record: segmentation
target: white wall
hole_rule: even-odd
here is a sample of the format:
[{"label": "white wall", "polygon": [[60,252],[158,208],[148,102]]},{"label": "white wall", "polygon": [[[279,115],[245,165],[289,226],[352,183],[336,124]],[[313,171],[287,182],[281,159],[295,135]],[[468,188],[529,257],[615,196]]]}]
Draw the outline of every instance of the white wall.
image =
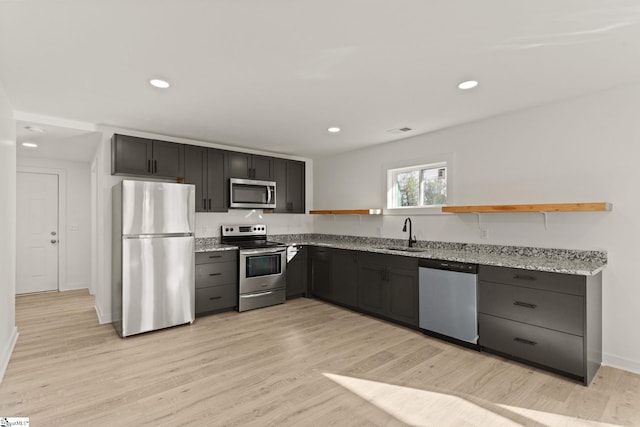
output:
[{"label": "white wall", "polygon": [[3,86],[0,82],[0,201],[0,262],[0,382],[1,382],[18,335],[15,320],[15,274],[16,214],[15,210],[16,202],[16,129],[12,106],[10,105]]},{"label": "white wall", "polygon": [[65,179],[64,185],[66,190],[66,198],[62,202],[62,212],[64,216],[60,220],[60,237],[65,253],[60,259],[64,261],[60,269],[64,269],[63,280],[59,284],[60,291],[83,288],[90,288],[91,272],[91,167],[90,162],[67,161],[55,159],[30,158],[20,156],[17,161],[17,171],[57,170],[63,172]]},{"label": "white wall", "polygon": [[[420,240],[448,241],[580,249],[606,249],[609,255],[609,263],[603,274],[603,351],[606,364],[640,373],[640,330],[637,326],[640,309],[640,276],[636,270],[640,232],[640,168],[637,163],[640,158],[640,85],[633,85],[528,110],[509,114],[392,143],[315,161],[314,189],[316,209],[379,208],[384,206],[385,166],[403,161],[418,164],[435,153],[453,153],[455,185],[452,204],[472,205],[477,204],[578,202],[604,201],[613,203],[613,212],[583,213],[550,213],[547,230],[541,214],[483,214],[481,220],[489,235],[487,240],[481,240],[476,214],[416,216],[412,214],[414,230]],[[407,215],[385,216],[372,218],[317,216],[314,231],[322,233],[363,235],[408,238],[402,231],[402,222]]]}]

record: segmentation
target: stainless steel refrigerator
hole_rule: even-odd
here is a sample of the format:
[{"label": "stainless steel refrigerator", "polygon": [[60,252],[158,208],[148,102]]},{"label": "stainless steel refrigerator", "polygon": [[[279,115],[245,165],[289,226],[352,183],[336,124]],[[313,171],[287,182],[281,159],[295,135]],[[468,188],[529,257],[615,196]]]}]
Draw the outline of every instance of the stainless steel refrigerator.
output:
[{"label": "stainless steel refrigerator", "polygon": [[122,337],[182,324],[194,322],[195,314],[195,239],[194,234],[195,208],[195,185],[125,180],[112,188],[112,232],[113,236],[112,255],[112,321],[117,332]]}]

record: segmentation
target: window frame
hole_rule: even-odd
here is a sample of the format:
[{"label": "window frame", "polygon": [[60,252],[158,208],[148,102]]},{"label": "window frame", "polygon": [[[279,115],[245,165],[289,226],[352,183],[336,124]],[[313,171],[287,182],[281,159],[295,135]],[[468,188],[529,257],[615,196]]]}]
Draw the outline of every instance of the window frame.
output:
[{"label": "window frame", "polygon": [[[453,153],[444,153],[422,158],[420,162],[413,160],[390,163],[383,166],[385,187],[385,198],[386,202],[383,210],[383,214],[390,215],[396,214],[400,215],[411,214],[416,215],[423,214],[427,215],[434,214],[442,214],[441,209],[442,207],[453,203],[454,175],[454,158]],[[427,169],[436,169],[440,167],[446,167],[447,193],[447,200],[445,204],[418,206],[394,207],[393,204],[395,193],[395,185],[394,174],[416,170],[422,175],[422,170]],[[422,176],[420,176],[421,193],[422,191]],[[421,199],[424,196],[420,194]]]}]

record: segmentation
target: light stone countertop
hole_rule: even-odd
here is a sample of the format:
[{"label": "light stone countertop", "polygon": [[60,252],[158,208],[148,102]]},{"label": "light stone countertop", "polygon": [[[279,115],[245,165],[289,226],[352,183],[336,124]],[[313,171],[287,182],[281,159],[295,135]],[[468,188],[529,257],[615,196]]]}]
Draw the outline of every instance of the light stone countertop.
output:
[{"label": "light stone countertop", "polygon": [[[406,240],[349,236],[340,236],[316,234],[293,234],[291,235],[270,235],[269,240],[289,245],[309,245],[396,255],[419,258],[461,262],[476,264],[516,268],[530,270],[588,276],[595,275],[602,271],[607,265],[607,251],[596,251],[489,245],[446,242],[418,242],[416,246],[422,249],[419,253],[384,249],[390,246],[407,247]],[[196,238],[196,252],[202,252],[228,250],[238,250],[236,246],[219,244],[217,238]]]}]

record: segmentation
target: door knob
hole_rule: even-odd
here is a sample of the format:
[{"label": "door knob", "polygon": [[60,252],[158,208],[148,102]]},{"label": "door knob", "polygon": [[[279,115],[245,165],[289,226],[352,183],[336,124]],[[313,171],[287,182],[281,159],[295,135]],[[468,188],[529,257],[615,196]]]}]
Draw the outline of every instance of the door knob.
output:
[{"label": "door knob", "polygon": [[58,240],[52,239],[51,242],[53,244],[55,244],[57,241]]},{"label": "door knob", "polygon": [[52,231],[51,234],[52,236],[56,236],[57,233],[54,231]]}]

